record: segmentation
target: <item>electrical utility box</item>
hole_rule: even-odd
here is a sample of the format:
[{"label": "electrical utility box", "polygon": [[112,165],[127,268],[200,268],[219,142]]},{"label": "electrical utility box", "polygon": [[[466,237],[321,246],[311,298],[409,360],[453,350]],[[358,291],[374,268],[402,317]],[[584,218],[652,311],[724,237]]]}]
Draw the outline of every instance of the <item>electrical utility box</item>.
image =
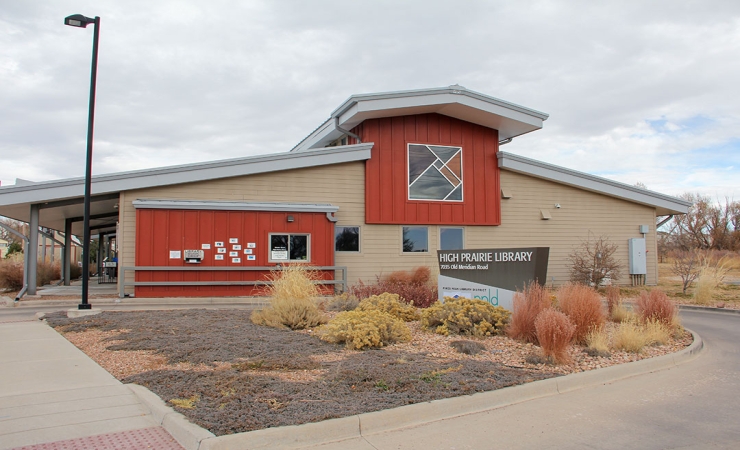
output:
[{"label": "electrical utility box", "polygon": [[646,240],[643,238],[633,238],[629,240],[629,273],[632,275],[646,275],[647,271],[646,244]]}]

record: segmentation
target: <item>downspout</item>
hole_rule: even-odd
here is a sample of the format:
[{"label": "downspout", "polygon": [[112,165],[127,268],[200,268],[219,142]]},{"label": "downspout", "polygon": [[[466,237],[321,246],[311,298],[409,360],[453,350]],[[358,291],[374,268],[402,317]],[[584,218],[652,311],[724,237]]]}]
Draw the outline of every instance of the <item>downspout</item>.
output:
[{"label": "downspout", "polygon": [[362,143],[360,136],[348,130],[344,129],[339,126],[339,118],[335,116],[335,129],[347,135],[356,139],[358,144]]},{"label": "downspout", "polygon": [[656,230],[669,221],[675,216],[671,214],[672,215],[669,215],[663,220],[659,222],[656,226]]},{"label": "downspout", "polygon": [[0,222],[0,226],[8,231],[24,240],[26,244],[25,248],[27,250],[24,254],[24,264],[23,287],[21,291],[20,291],[15,299],[15,302],[18,302],[26,293],[28,289],[28,274],[29,258],[30,250],[29,239],[24,235],[20,233],[16,230]]}]

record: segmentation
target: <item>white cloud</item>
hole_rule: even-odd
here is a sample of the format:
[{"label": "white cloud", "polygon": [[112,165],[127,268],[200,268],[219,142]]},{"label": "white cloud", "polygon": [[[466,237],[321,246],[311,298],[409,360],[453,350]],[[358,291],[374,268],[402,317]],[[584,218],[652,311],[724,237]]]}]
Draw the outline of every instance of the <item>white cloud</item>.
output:
[{"label": "white cloud", "polygon": [[675,195],[688,190],[736,196],[739,161],[728,149],[740,147],[740,119],[736,99],[740,97],[740,3],[734,1],[642,2],[535,1],[515,2],[461,1],[378,1],[372,2],[306,1],[162,1],[64,0],[51,3],[4,1],[0,29],[0,177],[4,186],[18,177],[39,180],[83,175],[92,30],[64,27],[62,17],[75,13],[102,16],[95,140],[95,174],[288,150],[328,117],[329,113],[352,93],[444,86],[453,83],[551,114],[543,130],[518,138],[502,149],[629,183],[642,182],[652,189]]}]

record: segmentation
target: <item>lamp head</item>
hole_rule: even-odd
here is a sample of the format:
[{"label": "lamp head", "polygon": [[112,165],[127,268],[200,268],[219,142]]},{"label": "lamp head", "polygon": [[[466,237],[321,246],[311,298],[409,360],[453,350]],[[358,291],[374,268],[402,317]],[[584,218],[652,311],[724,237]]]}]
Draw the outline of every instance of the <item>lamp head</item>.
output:
[{"label": "lamp head", "polygon": [[84,28],[89,24],[94,24],[96,21],[96,19],[87,17],[80,14],[76,14],[66,17],[64,20],[64,24],[70,26]]}]

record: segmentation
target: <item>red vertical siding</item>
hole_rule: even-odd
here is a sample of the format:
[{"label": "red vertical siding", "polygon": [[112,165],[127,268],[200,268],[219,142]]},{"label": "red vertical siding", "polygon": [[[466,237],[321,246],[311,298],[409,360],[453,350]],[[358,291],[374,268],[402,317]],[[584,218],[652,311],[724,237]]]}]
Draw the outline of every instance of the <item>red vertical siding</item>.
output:
[{"label": "red vertical siding", "polygon": [[[314,266],[334,266],[334,225],[327,218],[325,213],[300,213],[237,211],[197,211],[141,209],[136,212],[137,231],[136,236],[136,266],[159,266],[192,267],[197,265],[185,263],[182,257],[183,250],[200,250],[203,243],[212,247],[204,250],[204,260],[198,266],[204,267],[265,266],[276,266],[269,262],[269,242],[268,237],[270,233],[310,234],[309,263]],[[265,287],[226,285],[222,286],[136,286],[135,295],[141,297],[187,297],[260,295]],[[269,271],[136,271],[136,281],[255,281],[264,280]],[[218,241],[223,242],[226,249],[223,260],[216,260],[217,250],[214,244]],[[249,243],[255,243],[255,260],[250,261],[244,251]],[[181,251],[181,258],[169,259],[169,251]],[[236,238],[242,249],[234,250],[229,238]],[[234,263],[229,251],[237,251],[240,262]],[[324,272],[323,279],[333,279],[333,272]],[[287,215],[294,216],[294,223],[287,222]]]},{"label": "red vertical siding", "polygon": [[[353,130],[366,142],[374,142],[371,159],[366,162],[366,222],[379,224],[495,225],[500,225],[500,178],[496,155],[498,148],[498,131],[493,129],[437,114],[416,115],[366,120]],[[408,180],[407,147],[409,143],[444,145],[463,147],[463,202],[421,201],[408,199]]]}]

